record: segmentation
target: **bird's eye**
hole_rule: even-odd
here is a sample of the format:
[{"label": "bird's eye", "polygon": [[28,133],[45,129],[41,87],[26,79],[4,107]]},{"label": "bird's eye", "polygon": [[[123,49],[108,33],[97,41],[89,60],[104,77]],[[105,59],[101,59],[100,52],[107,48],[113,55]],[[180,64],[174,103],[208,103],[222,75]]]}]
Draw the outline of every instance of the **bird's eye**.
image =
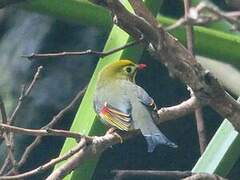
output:
[{"label": "bird's eye", "polygon": [[126,70],[127,73],[131,73],[132,72],[132,68],[131,67],[127,67]]}]

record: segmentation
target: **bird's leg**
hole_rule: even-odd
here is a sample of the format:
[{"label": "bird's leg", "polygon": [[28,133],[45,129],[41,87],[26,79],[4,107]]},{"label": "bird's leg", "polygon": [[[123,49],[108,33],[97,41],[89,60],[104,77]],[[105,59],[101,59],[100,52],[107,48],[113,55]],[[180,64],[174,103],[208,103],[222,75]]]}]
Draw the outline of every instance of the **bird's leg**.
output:
[{"label": "bird's leg", "polygon": [[107,130],[106,134],[112,134],[119,138],[120,140],[121,145],[123,142],[123,140],[121,136],[116,132],[117,128],[113,127],[111,127],[111,128]]},{"label": "bird's leg", "polygon": [[107,131],[106,134],[112,134],[118,129],[114,127],[110,127]]},{"label": "bird's leg", "polygon": [[92,145],[92,149],[94,154],[98,153],[97,152],[97,146],[96,148],[97,145],[102,143],[105,139],[104,140],[104,136],[94,136],[93,138]]}]

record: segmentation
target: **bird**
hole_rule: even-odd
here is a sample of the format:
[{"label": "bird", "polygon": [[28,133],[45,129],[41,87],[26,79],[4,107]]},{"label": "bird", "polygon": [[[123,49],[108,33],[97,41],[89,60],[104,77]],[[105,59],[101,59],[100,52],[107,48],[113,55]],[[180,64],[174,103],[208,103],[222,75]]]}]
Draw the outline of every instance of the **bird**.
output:
[{"label": "bird", "polygon": [[148,152],[153,152],[156,146],[160,144],[163,144],[173,148],[177,148],[177,145],[168,139],[158,128],[155,123],[157,117],[158,118],[156,105],[154,101],[142,87],[138,86],[135,82],[135,78],[138,71],[146,68],[146,64],[136,64],[130,60],[118,60],[118,61],[111,63],[107,65],[99,72],[99,76],[97,77],[96,86],[94,94],[93,106],[95,111],[99,116],[101,121],[107,126],[111,128],[118,129],[124,131],[129,131],[139,129],[147,142],[148,148],[147,147]]}]

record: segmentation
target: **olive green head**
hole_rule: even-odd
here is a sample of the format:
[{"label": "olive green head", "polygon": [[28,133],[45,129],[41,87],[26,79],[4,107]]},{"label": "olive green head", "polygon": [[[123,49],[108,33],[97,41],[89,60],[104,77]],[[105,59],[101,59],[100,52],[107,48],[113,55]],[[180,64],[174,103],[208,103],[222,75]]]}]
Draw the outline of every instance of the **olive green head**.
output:
[{"label": "olive green head", "polygon": [[101,70],[99,80],[102,81],[109,81],[121,79],[122,80],[128,80],[134,82],[137,71],[138,70],[144,69],[146,66],[145,64],[136,64],[129,60],[119,60],[108,65]]}]

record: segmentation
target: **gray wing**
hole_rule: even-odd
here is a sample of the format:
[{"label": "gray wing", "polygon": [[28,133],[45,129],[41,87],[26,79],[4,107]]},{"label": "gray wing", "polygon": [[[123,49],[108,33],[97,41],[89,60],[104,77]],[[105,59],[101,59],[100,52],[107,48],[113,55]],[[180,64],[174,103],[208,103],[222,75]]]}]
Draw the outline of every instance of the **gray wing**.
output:
[{"label": "gray wing", "polygon": [[133,85],[133,86],[135,90],[135,99],[136,97],[135,101],[133,96],[132,105],[132,115],[134,123],[135,128],[139,128],[140,129],[148,144],[148,152],[152,152],[158,144],[164,144],[174,148],[178,146],[177,145],[170,141],[158,128],[154,123],[154,119],[158,117],[156,111],[157,109],[153,99],[152,99],[144,89],[136,85]]},{"label": "gray wing", "polygon": [[101,118],[104,123],[108,125],[113,126],[121,130],[127,131],[131,129],[133,129],[132,128],[131,105],[128,97],[123,90],[115,90],[109,89],[109,92],[105,87],[104,91],[106,91],[109,93],[98,91],[98,93],[102,94],[99,96],[95,95],[94,102],[94,108],[95,110]]},{"label": "gray wing", "polygon": [[147,106],[148,107],[152,108],[152,110],[156,111],[157,109],[156,105],[153,99],[154,98],[151,98],[145,90],[139,86],[135,85],[136,91],[136,95],[140,102]]}]

